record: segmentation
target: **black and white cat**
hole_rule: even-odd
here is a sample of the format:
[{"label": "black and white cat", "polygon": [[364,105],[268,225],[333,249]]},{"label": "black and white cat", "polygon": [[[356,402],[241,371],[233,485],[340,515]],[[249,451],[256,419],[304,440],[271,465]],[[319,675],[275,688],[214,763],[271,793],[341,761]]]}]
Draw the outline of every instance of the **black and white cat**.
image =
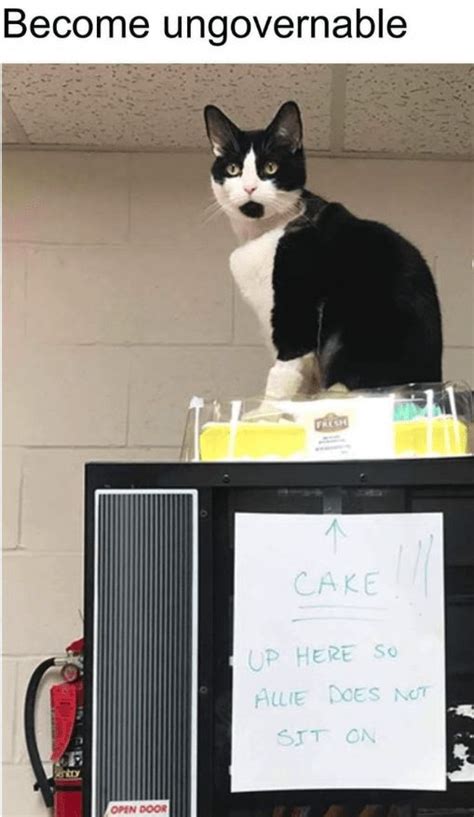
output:
[{"label": "black and white cat", "polygon": [[283,105],[266,130],[242,131],[215,106],[205,107],[205,121],[214,156],[211,172],[212,187],[217,201],[228,216],[241,245],[230,256],[231,271],[244,298],[256,312],[267,340],[276,349],[276,361],[267,378],[266,397],[287,398],[342,384],[349,389],[379,387],[415,382],[441,381],[442,332],[440,311],[434,280],[419,250],[386,225],[356,217],[339,203],[331,203],[305,190],[306,173],[300,111],[293,101]]}]

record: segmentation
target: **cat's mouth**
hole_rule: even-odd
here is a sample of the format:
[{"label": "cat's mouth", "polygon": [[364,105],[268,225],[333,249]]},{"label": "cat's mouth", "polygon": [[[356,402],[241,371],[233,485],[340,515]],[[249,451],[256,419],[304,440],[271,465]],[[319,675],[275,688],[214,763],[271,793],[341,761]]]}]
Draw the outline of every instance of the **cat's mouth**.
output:
[{"label": "cat's mouth", "polygon": [[241,213],[250,218],[259,218],[263,217],[264,213],[264,206],[257,202],[253,201],[249,201],[243,205],[239,208]]}]

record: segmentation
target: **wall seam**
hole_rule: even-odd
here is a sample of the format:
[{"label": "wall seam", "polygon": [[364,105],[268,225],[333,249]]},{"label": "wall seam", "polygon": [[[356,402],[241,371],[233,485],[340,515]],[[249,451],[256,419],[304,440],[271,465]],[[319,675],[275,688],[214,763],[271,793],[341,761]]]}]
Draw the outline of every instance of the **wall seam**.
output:
[{"label": "wall seam", "polygon": [[125,447],[129,447],[130,429],[131,396],[132,374],[132,354],[130,351],[128,355],[127,381],[126,404],[125,431]]},{"label": "wall seam", "polygon": [[[12,724],[13,732],[11,745],[12,757],[12,764],[16,766],[17,749],[17,745],[19,737],[19,731],[20,724],[17,723],[17,717],[19,702],[19,692],[18,688],[19,678],[19,673],[18,656],[16,656],[11,658],[14,660],[14,685],[13,700],[12,704],[13,710]],[[9,657],[8,655],[3,657]]]},{"label": "wall seam", "polygon": [[21,547],[22,539],[23,515],[24,484],[24,450],[22,447],[20,459],[20,480],[18,496],[18,508],[17,531],[17,537],[16,548]]}]

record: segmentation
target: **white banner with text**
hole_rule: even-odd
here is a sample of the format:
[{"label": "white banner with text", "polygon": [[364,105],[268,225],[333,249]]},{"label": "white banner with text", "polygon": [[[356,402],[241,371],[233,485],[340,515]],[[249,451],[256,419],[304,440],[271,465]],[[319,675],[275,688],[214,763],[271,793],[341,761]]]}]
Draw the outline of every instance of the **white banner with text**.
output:
[{"label": "white banner with text", "polygon": [[83,0],[79,3],[65,0],[19,0],[2,4],[2,53],[4,62],[213,63],[352,63],[389,62],[393,63],[470,62],[472,58],[473,5],[469,0],[453,0],[448,4],[422,0],[390,0],[350,2],[346,0],[262,0],[258,3],[245,0],[231,6],[209,0],[199,2],[140,0],[137,4],[118,0]]}]

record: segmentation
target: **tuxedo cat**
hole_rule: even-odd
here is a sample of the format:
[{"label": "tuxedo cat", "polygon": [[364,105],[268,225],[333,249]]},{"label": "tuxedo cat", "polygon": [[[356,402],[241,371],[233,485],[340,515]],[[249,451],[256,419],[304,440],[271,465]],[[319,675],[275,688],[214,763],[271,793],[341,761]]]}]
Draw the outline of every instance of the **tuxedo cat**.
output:
[{"label": "tuxedo cat", "polygon": [[415,247],[389,227],[372,220],[361,219],[349,212],[342,204],[329,202],[305,189],[306,174],[300,111],[294,101],[283,104],[268,127],[253,131],[241,130],[214,105],[205,107],[205,122],[214,157],[211,173],[212,188],[218,203],[228,216],[241,245],[231,254],[230,268],[242,295],[258,316],[265,336],[276,352],[276,361],[267,378],[266,397],[286,398],[341,384],[350,389],[380,387],[409,383],[441,381],[442,340],[441,315],[434,281],[425,260]]}]

